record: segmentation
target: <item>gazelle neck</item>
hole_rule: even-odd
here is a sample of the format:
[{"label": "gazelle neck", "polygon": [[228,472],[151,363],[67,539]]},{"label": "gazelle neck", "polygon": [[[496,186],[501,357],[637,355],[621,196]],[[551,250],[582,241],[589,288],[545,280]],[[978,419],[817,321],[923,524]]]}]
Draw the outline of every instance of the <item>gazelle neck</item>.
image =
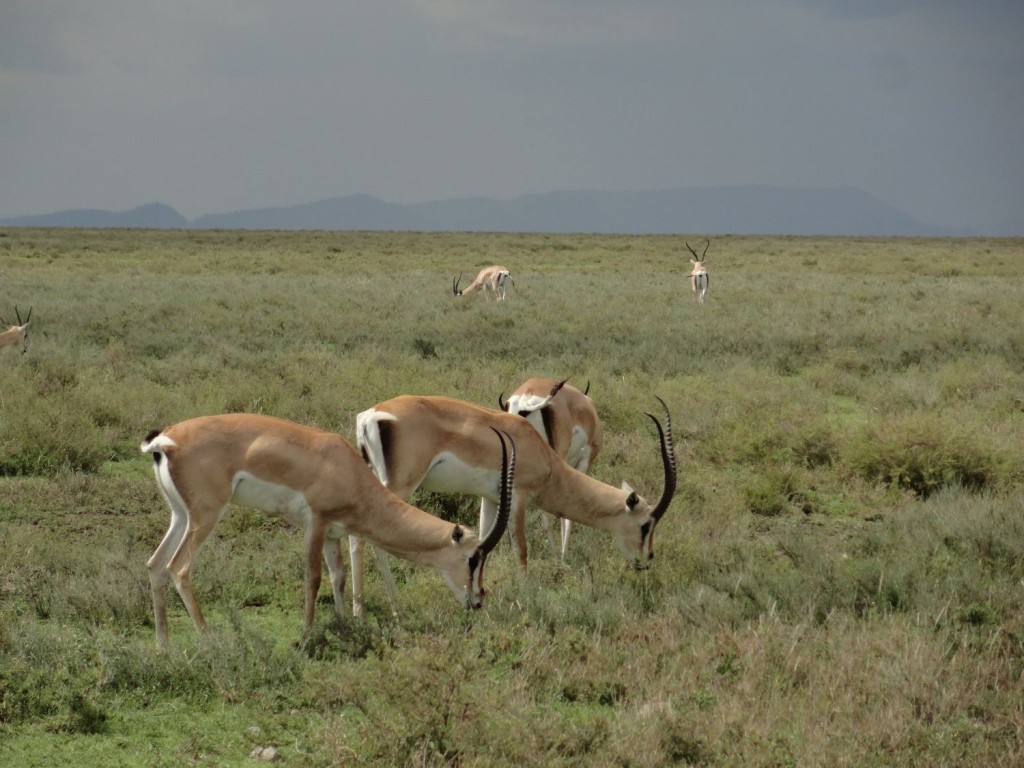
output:
[{"label": "gazelle neck", "polygon": [[600,528],[610,528],[613,519],[624,514],[629,492],[602,482],[574,469],[562,461],[553,467],[548,481],[534,499],[536,504],[544,510],[571,520]]}]

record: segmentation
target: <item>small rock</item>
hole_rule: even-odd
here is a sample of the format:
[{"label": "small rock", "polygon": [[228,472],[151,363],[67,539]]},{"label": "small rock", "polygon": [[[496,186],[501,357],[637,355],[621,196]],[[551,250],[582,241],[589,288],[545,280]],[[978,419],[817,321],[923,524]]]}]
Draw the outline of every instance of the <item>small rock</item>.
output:
[{"label": "small rock", "polygon": [[278,757],[278,750],[273,746],[256,747],[249,755],[250,759],[252,759],[267,762],[275,761]]}]

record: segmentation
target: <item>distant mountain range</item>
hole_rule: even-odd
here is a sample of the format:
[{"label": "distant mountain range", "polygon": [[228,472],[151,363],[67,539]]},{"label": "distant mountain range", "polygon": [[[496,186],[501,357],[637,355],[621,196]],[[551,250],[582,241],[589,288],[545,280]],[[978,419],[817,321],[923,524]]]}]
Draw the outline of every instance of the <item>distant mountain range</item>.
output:
[{"label": "distant mountain range", "polygon": [[85,209],[0,219],[0,226],[39,227],[214,229],[458,231],[570,233],[574,232],[641,234],[703,233],[716,234],[908,236],[963,236],[975,234],[921,222],[856,188],[787,188],[760,186],[736,186],[629,192],[563,191],[526,195],[510,200],[468,198],[411,204],[389,203],[368,195],[337,197],[295,206],[241,210],[229,213],[211,214],[188,220],[172,207],[157,202],[121,212]]}]

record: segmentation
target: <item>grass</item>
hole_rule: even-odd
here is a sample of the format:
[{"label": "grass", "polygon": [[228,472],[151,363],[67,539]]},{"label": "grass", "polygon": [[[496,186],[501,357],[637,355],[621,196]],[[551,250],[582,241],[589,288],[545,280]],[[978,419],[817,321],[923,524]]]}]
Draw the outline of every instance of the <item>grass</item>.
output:
[{"label": "grass", "polygon": [[[701,308],[689,296],[687,254],[680,238],[571,235],[10,230],[0,231],[0,306],[35,306],[29,354],[0,353],[0,765],[249,765],[252,751],[273,745],[282,765],[1017,765],[1024,759],[1024,612],[1020,609],[1024,570],[1024,340],[1020,328],[1024,267],[1020,240],[716,237],[712,290]],[[171,599],[169,652],[155,651],[146,565],[170,518],[137,445],[148,431],[194,415],[231,411],[264,412],[351,435],[356,412],[399,393],[447,394],[488,405],[534,374],[588,382],[605,427],[605,448],[592,473],[613,485],[625,479],[649,497],[661,489],[656,437],[646,416],[660,394],[672,408],[680,455],[680,488],[657,533],[655,568],[630,573],[608,536],[576,525],[568,561],[561,564],[538,522],[529,529],[530,571],[522,574],[505,546],[489,562],[485,609],[464,613],[434,574],[393,561],[403,615],[393,619],[376,569],[367,572],[367,618],[336,618],[323,594],[313,635],[301,643],[301,534],[253,510],[232,509],[198,560],[193,582],[212,629],[199,639],[177,598]],[[498,262],[510,266],[516,282],[507,303],[447,296],[452,276]],[[421,507],[473,525],[476,502],[458,496],[420,495]]]}]

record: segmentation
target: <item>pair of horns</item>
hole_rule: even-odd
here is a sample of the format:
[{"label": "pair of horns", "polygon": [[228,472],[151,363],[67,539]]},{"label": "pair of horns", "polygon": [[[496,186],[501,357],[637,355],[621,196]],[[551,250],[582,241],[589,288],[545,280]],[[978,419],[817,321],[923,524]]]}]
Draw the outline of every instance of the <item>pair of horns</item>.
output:
[{"label": "pair of horns", "polygon": [[706,245],[702,254],[698,257],[696,253],[693,248],[689,246],[688,242],[685,243],[687,248],[689,249],[695,261],[700,262],[704,261],[706,253],[710,244],[709,238],[706,242]]},{"label": "pair of horns", "polygon": [[452,285],[452,292],[455,297],[461,295],[459,287],[463,273],[460,272],[458,278],[453,278]]},{"label": "pair of horns", "polygon": [[[23,322],[20,315],[17,305],[15,305],[15,309],[17,320],[18,326],[23,326],[27,325],[30,321],[31,316],[33,307],[30,307],[27,316]],[[0,324],[8,324],[1,317],[0,319]]]}]

